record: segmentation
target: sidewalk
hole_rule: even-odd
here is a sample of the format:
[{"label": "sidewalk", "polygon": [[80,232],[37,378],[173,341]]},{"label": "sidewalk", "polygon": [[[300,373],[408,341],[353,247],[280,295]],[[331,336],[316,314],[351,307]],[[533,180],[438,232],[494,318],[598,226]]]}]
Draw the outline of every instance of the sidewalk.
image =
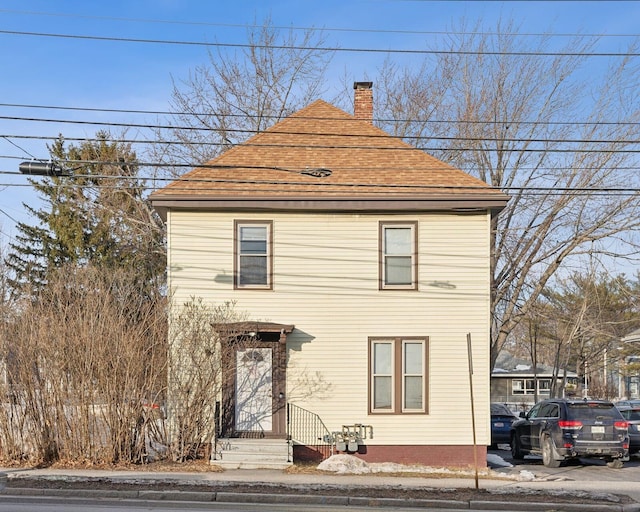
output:
[{"label": "sidewalk", "polygon": [[[432,478],[419,476],[393,476],[382,474],[366,474],[288,473],[278,470],[231,470],[201,473],[56,469],[38,469],[0,468],[2,473],[0,498],[19,495],[86,497],[106,497],[128,499],[254,503],[333,504],[337,506],[379,506],[392,503],[398,506],[413,507],[440,506],[451,508],[497,510],[544,510],[554,503],[554,493],[586,493],[594,499],[589,503],[563,503],[555,505],[554,510],[585,512],[640,511],[640,489],[637,482],[591,482],[539,480],[527,481],[515,481],[515,475],[500,477],[500,472],[491,472],[492,479],[481,475],[478,488],[493,495],[490,501],[463,490],[474,490],[476,486],[475,477]],[[446,498],[432,499],[416,499],[409,496],[419,489],[447,490]],[[392,489],[401,496],[405,492],[407,497],[381,498],[371,496],[371,489]],[[627,494],[635,503],[617,503],[607,498]],[[517,498],[536,491],[543,491],[539,498],[523,500]],[[278,492],[270,492],[269,488],[281,487]],[[105,482],[112,484],[112,489],[105,488]],[[75,485],[55,485],[69,482]]]}]

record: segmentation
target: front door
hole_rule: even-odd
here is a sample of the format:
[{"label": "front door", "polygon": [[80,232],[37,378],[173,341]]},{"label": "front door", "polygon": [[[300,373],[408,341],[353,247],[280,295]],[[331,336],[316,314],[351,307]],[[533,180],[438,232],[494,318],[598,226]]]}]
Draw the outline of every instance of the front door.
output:
[{"label": "front door", "polygon": [[235,409],[234,414],[235,423],[234,430],[238,432],[271,432],[273,428],[273,371],[272,350],[268,348],[247,348],[237,350],[236,355]]},{"label": "front door", "polygon": [[226,355],[223,362],[224,381],[222,407],[220,413],[220,437],[260,437],[286,438],[286,338],[279,332],[261,332],[250,342],[236,343],[230,340],[231,351],[223,351]]}]

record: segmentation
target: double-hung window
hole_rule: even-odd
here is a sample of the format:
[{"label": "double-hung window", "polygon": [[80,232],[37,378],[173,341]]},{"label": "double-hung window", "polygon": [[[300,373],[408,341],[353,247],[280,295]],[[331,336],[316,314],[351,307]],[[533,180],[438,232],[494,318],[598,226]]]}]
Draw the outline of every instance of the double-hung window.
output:
[{"label": "double-hung window", "polygon": [[249,288],[272,289],[272,222],[252,221],[235,221],[235,288]]},{"label": "double-hung window", "polygon": [[407,338],[369,338],[369,413],[386,413],[390,414],[413,413],[427,413],[427,371],[428,339],[409,337]]},{"label": "double-hung window", "polygon": [[417,222],[380,222],[380,240],[379,277],[381,289],[417,289]]}]

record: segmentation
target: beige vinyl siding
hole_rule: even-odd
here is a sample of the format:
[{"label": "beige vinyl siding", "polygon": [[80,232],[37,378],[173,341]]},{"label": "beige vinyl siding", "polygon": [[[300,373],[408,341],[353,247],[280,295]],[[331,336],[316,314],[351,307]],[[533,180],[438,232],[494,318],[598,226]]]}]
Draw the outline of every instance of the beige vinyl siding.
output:
[{"label": "beige vinyl siding", "polygon": [[[292,213],[252,213],[245,215],[225,213],[172,211],[169,218],[169,281],[176,304],[199,296],[212,303],[235,300],[239,311],[248,312],[251,319],[293,324],[297,327],[288,339],[288,401],[318,414],[330,430],[339,430],[344,425],[359,423],[373,426],[374,436],[367,444],[470,444],[472,440],[466,333],[472,334],[478,444],[489,444],[489,214],[426,213],[418,215],[311,214]],[[369,336],[420,336],[429,337],[428,414],[404,415],[368,415],[367,399],[368,381],[367,340]],[[233,220],[273,220],[274,290],[233,290]],[[378,290],[378,238],[380,221],[418,221],[418,290]]]}]

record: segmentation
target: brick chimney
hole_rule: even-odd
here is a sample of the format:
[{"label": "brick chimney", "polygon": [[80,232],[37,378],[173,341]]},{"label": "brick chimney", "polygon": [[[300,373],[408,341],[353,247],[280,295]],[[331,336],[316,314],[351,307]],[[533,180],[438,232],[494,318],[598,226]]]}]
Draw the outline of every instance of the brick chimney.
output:
[{"label": "brick chimney", "polygon": [[372,82],[354,82],[354,115],[357,119],[366,121],[373,124],[373,103]]}]

